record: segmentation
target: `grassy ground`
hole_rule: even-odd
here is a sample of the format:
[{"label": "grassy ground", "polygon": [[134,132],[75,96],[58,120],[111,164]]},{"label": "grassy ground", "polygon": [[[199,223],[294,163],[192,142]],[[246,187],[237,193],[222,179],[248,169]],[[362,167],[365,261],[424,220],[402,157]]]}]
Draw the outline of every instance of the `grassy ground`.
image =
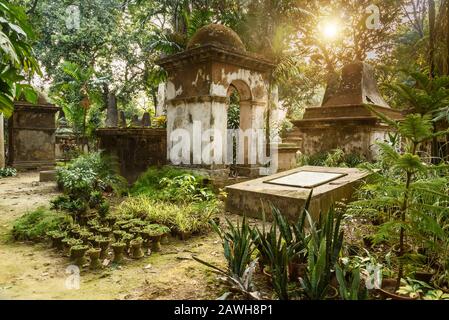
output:
[{"label": "grassy ground", "polygon": [[109,267],[98,272],[82,271],[79,290],[67,289],[65,283],[68,276],[65,271],[70,262],[44,244],[34,244],[12,241],[9,236],[13,221],[27,211],[42,206],[48,206],[48,201],[58,194],[55,183],[38,183],[38,173],[22,173],[17,177],[0,179],[0,299],[215,299],[226,290],[215,280],[216,276],[205,267],[191,259],[192,253],[197,255],[202,259],[223,266],[224,262],[219,238],[213,233],[193,238],[185,242],[171,238],[169,244],[163,245],[163,251],[137,261],[129,260],[121,267]]}]

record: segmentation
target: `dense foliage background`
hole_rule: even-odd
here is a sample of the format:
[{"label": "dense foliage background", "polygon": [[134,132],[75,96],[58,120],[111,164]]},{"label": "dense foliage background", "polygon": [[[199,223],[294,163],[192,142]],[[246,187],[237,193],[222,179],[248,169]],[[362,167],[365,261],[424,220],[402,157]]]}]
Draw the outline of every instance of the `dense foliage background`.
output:
[{"label": "dense foliage background", "polygon": [[[87,118],[98,122],[99,112],[106,107],[111,94],[117,97],[119,108],[129,114],[153,108],[156,102],[158,86],[165,74],[154,64],[158,57],[182,50],[191,36],[203,25],[213,22],[225,24],[235,30],[242,38],[248,50],[265,55],[279,64],[272,77],[280,87],[280,96],[290,117],[299,117],[305,106],[319,104],[329,76],[345,63],[355,60],[366,60],[377,66],[379,80],[383,83],[409,80],[397,70],[406,69],[416,71],[425,69],[434,75],[445,75],[449,73],[448,50],[449,40],[448,31],[449,1],[445,0],[357,0],[307,1],[287,0],[161,0],[153,1],[131,0],[62,0],[15,0],[14,3],[24,7],[36,34],[33,46],[44,74],[44,81],[40,83],[58,103],[66,107],[70,120],[82,127],[80,102],[88,95],[90,103]],[[74,64],[87,77],[76,81],[63,69],[66,62]],[[338,30],[335,38],[326,37],[322,31],[331,21]],[[396,104],[395,93],[387,88],[384,92],[392,105]],[[73,15],[79,15],[79,25],[72,25]],[[73,83],[70,88],[61,88],[61,83]],[[70,11],[74,5],[80,12]]]}]

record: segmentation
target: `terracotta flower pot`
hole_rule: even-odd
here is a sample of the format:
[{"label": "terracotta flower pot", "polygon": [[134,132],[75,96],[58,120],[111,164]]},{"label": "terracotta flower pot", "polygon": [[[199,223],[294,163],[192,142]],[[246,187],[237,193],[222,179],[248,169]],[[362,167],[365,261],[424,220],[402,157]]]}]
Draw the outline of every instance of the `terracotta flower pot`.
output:
[{"label": "terracotta flower pot", "polygon": [[103,227],[98,230],[103,237],[109,238],[112,230],[110,229],[112,228],[107,227]]},{"label": "terracotta flower pot", "polygon": [[65,234],[56,232],[51,235],[52,245],[52,247],[56,249],[57,250],[63,250],[63,246],[62,241],[65,237],[66,236]]},{"label": "terracotta flower pot", "polygon": [[101,250],[100,257],[100,259],[104,259],[107,258],[108,253],[108,249],[111,241],[110,239],[97,239],[96,241],[98,245]]},{"label": "terracotta flower pot", "polygon": [[338,295],[339,297],[339,293],[337,289],[337,288],[331,285],[330,285],[328,289],[328,291],[326,295],[326,299],[333,300],[337,299]]},{"label": "terracotta flower pot", "polygon": [[434,276],[435,272],[434,272],[419,271],[415,272],[415,279],[426,283],[430,283],[433,276]]},{"label": "terracotta flower pot", "polygon": [[143,240],[142,247],[147,248],[149,248],[151,245],[151,239],[150,232],[146,230],[141,230],[140,235]]},{"label": "terracotta flower pot", "polygon": [[126,243],[121,242],[117,242],[111,245],[114,253],[114,257],[113,262],[118,264],[123,262],[124,256],[124,252],[126,247]]},{"label": "terracotta flower pot", "polygon": [[92,248],[87,251],[87,255],[88,254],[90,259],[90,263],[89,268],[93,270],[95,270],[101,268],[102,266],[100,259],[101,249],[97,248]]},{"label": "terracotta flower pot", "polygon": [[139,259],[143,257],[144,255],[144,251],[143,253],[142,246],[143,240],[141,239],[135,239],[130,241],[131,257],[134,259]]},{"label": "terracotta flower pot", "polygon": [[377,290],[381,296],[387,299],[398,300],[417,300],[418,298],[419,297],[413,298],[409,296],[405,296],[396,294],[395,291],[396,283],[396,279],[383,279],[382,283],[381,288],[377,289]]},{"label": "terracotta flower pot", "polygon": [[160,244],[161,235],[151,235],[151,250],[155,252],[160,252],[161,250],[161,242]]},{"label": "terracotta flower pot", "polygon": [[88,246],[84,245],[78,245],[71,247],[70,254],[70,258],[74,264],[81,268],[81,267],[87,263],[87,261],[85,257],[85,254],[89,248]]},{"label": "terracotta flower pot", "polygon": [[93,233],[89,231],[88,231],[85,230],[81,231],[79,235],[80,235],[80,239],[82,240],[85,245],[89,244],[89,238],[93,236]]},{"label": "terracotta flower pot", "polygon": [[69,238],[65,238],[61,240],[63,248],[62,252],[63,251],[62,255],[64,256],[68,256],[70,255],[70,251],[71,245],[69,243],[71,239]]}]

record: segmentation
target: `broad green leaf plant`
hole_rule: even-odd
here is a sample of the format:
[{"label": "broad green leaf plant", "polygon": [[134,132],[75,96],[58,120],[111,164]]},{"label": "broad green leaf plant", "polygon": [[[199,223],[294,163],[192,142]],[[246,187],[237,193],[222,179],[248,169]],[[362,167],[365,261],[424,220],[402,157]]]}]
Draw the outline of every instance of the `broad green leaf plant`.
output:
[{"label": "broad green leaf plant", "polygon": [[10,4],[8,1],[0,0],[0,114],[3,113],[7,118],[12,114],[14,107],[14,100],[23,95],[26,100],[35,103],[38,98],[37,94],[29,84],[22,83],[31,77],[36,73],[40,73],[38,62],[34,57],[34,53],[31,46],[31,42],[34,36],[31,27],[28,22],[26,14],[21,7]]},{"label": "broad green leaf plant", "polygon": [[[384,170],[379,171],[375,166],[367,168],[372,170],[374,182],[364,186],[363,191],[369,197],[351,204],[350,210],[389,212],[389,220],[381,226],[382,240],[388,237],[395,238],[398,243],[398,263],[397,290],[404,275],[404,256],[406,252],[406,234],[413,236],[431,239],[435,241],[444,234],[438,224],[434,220],[439,212],[447,212],[447,178],[443,178],[448,166],[442,165],[436,166],[425,162],[420,158],[420,153],[427,143],[436,137],[448,134],[448,131],[434,133],[431,115],[412,114],[408,115],[402,121],[394,121],[366,105],[386,123],[396,130],[401,139],[398,145],[394,145],[387,142],[378,142]],[[426,223],[429,227],[423,230]]]}]

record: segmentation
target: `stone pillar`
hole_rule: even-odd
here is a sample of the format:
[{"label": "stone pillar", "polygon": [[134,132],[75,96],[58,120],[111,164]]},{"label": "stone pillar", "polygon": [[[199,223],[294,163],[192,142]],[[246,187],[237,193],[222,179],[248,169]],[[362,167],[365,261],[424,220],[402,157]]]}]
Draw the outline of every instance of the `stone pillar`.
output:
[{"label": "stone pillar", "polygon": [[107,116],[106,117],[106,127],[117,127],[118,123],[118,114],[116,98],[115,94],[111,93],[108,96]]},{"label": "stone pillar", "polygon": [[119,116],[119,127],[125,128],[127,126],[126,121],[125,113],[122,111],[120,111]]},{"label": "stone pillar", "polygon": [[166,110],[165,100],[166,98],[166,83],[160,83],[158,87],[157,100],[157,104],[155,110],[155,115],[158,116],[165,114]]},{"label": "stone pillar", "polygon": [[6,167],[5,166],[5,156],[4,139],[4,120],[3,115],[4,114],[0,113],[0,168]]},{"label": "stone pillar", "polygon": [[141,122],[142,120],[142,126],[145,127],[150,127],[151,125],[151,121],[150,114],[147,112],[146,111],[143,115]]},{"label": "stone pillar", "polygon": [[138,115],[133,115],[132,118],[131,122],[132,126],[136,127],[140,127],[141,125],[141,121],[139,119]]}]

